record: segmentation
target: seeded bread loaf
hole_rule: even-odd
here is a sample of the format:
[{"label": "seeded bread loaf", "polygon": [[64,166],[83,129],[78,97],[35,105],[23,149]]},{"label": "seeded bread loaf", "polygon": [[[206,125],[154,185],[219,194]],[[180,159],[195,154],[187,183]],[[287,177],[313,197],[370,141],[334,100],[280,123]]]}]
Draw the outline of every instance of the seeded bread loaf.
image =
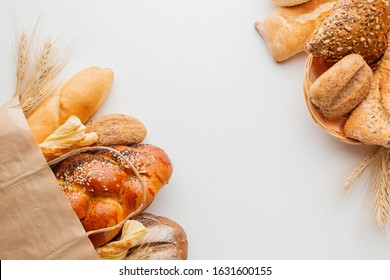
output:
[{"label": "seeded bread loaf", "polygon": [[352,113],[345,124],[344,131],[347,137],[353,138],[370,145],[378,145],[388,147],[390,147],[390,115],[386,109],[383,97],[387,95],[390,90],[390,52],[388,49],[374,74],[373,84],[367,97]]},{"label": "seeded bread loaf", "polygon": [[371,69],[360,55],[354,54],[350,54],[339,61],[317,79],[310,88],[309,95],[312,102],[318,109],[323,116],[329,119],[332,119],[340,117],[350,112],[366,97],[370,90],[373,77],[373,74]]},{"label": "seeded bread loaf", "polygon": [[72,115],[77,116],[83,124],[88,121],[100,108],[107,97],[113,81],[113,72],[107,68],[91,67],[77,73],[63,86],[59,92],[54,93],[41,104],[27,119],[32,133],[37,143],[40,144]]},{"label": "seeded bread loaf", "polygon": [[256,22],[255,27],[261,36],[263,37],[274,60],[279,62],[287,59],[304,50],[304,44],[314,30],[324,17],[329,13],[336,1],[337,0],[313,0],[306,3],[292,7],[279,7],[270,13],[263,22]]},{"label": "seeded bread loaf", "polygon": [[332,11],[322,22],[317,28],[306,44],[305,49],[314,56],[329,61],[337,61],[349,54],[354,53],[360,54],[370,65],[375,64],[383,55],[387,47],[388,42],[389,18],[389,0],[340,0],[334,7]]},{"label": "seeded bread loaf", "polygon": [[[113,226],[120,222],[142,204],[143,193],[140,183],[126,162],[117,155],[107,151],[102,151],[94,154],[86,153],[73,156],[63,161],[52,169],[62,190],[70,202],[86,231],[90,231]],[[131,146],[118,146],[114,148],[132,163],[139,173],[146,189],[146,202],[144,209],[149,205],[157,193],[170,179],[172,172],[172,164],[166,153],[162,149],[149,145],[142,144]],[[99,247],[114,238],[121,228],[103,233],[91,234],[90,238],[95,247]]]}]

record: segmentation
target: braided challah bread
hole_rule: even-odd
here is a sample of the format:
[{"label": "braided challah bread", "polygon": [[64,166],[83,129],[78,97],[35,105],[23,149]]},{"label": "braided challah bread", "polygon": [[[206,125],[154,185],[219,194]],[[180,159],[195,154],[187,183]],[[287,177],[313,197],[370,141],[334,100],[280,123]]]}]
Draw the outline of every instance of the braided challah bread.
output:
[{"label": "braided challah bread", "polygon": [[[95,153],[85,153],[72,156],[55,166],[53,170],[60,186],[67,197],[87,232],[116,225],[133,212],[142,204],[143,194],[141,184],[128,164],[118,155],[110,151],[102,150]],[[116,146],[115,149],[121,153],[124,157],[132,163],[138,172],[146,190],[146,203],[143,208],[144,209],[150,204],[156,194],[170,179],[173,169],[170,159],[163,150],[154,146],[145,144],[139,144],[132,146]],[[110,241],[120,230],[120,228],[109,232],[90,234],[90,239],[96,248]]]}]

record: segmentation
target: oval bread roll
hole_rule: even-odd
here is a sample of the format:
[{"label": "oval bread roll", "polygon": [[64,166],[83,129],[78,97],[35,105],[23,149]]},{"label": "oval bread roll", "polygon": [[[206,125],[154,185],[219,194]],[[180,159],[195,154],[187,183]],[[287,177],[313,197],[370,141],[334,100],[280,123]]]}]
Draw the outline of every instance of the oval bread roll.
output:
[{"label": "oval bread roll", "polygon": [[86,124],[86,132],[88,133],[95,132],[98,137],[98,141],[94,144],[100,146],[123,145],[141,143],[144,139],[146,137],[147,131],[144,125],[139,120],[129,116],[121,114],[111,114],[99,117],[98,117],[90,121]]},{"label": "oval bread roll", "polygon": [[350,54],[342,59],[334,65],[316,80],[310,88],[309,95],[312,102],[318,109],[325,118],[332,119],[340,117],[352,111],[369,93],[373,79],[373,74],[371,69],[361,55],[355,54]]},{"label": "oval bread roll", "polygon": [[27,119],[29,125],[32,133],[37,143],[40,144],[72,115],[77,116],[83,124],[88,121],[98,110],[102,105],[107,97],[113,81],[113,71],[107,68],[94,67],[90,67],[79,72],[66,82],[60,91],[54,93],[43,102]]},{"label": "oval bread roll", "polygon": [[311,0],[272,0],[272,1],[275,5],[288,7],[289,6],[293,6],[298,5],[309,1]]}]

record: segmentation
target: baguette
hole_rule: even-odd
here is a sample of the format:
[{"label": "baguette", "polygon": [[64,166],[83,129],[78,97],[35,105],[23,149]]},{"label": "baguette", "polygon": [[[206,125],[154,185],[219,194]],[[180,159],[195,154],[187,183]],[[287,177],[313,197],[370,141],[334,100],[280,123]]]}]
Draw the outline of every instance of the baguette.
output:
[{"label": "baguette", "polygon": [[27,119],[29,125],[32,133],[37,143],[40,144],[72,115],[78,116],[82,123],[86,123],[100,108],[107,97],[113,81],[113,71],[107,68],[91,67],[79,72],[70,79],[59,91],[55,92],[44,101]]}]

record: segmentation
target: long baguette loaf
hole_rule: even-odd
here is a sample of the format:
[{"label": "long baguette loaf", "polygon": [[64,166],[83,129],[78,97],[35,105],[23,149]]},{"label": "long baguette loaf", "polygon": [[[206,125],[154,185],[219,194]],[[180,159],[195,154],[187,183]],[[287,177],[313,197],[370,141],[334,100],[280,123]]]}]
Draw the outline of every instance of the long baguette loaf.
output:
[{"label": "long baguette loaf", "polygon": [[70,79],[59,91],[54,93],[41,104],[27,119],[32,133],[37,143],[41,143],[72,115],[77,116],[83,124],[88,121],[98,110],[102,105],[108,95],[110,89],[113,81],[113,71],[107,68],[94,67],[90,67],[79,72]]}]

